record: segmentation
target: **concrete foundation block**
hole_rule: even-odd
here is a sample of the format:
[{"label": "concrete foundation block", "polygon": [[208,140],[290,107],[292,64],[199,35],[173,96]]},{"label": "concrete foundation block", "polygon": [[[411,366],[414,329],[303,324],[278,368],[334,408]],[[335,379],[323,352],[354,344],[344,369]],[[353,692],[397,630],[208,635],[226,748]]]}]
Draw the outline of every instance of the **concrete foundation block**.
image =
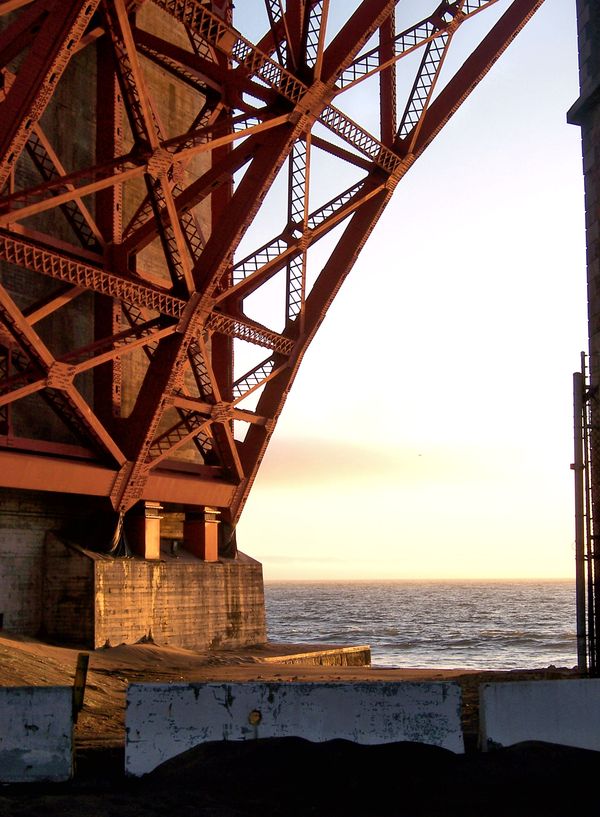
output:
[{"label": "concrete foundation block", "polygon": [[73,744],[72,687],[0,687],[0,783],[51,781],[57,782],[69,779],[73,771]]},{"label": "concrete foundation block", "polygon": [[593,679],[581,680],[565,680],[501,683],[483,685],[480,690],[480,734],[481,746],[483,750],[534,740],[600,751],[600,680]]},{"label": "concrete foundation block", "polygon": [[140,776],[151,771],[163,762],[201,743],[213,741],[236,741],[262,738],[295,736],[318,742],[341,738],[364,744],[410,741],[435,745],[457,752],[464,751],[460,712],[461,694],[459,684],[437,683],[251,683],[240,684],[212,683],[180,685],[133,684],[128,689],[126,719],[126,770],[130,775]]}]

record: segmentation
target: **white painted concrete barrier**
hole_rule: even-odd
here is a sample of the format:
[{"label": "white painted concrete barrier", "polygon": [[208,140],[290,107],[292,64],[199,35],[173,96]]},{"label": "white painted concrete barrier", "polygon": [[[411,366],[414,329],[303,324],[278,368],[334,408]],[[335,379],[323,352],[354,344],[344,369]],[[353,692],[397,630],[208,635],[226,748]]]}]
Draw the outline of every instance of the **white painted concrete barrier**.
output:
[{"label": "white painted concrete barrier", "polygon": [[0,687],[0,782],[5,783],[45,781],[65,781],[73,775],[73,750],[72,687]]},{"label": "white painted concrete barrier", "polygon": [[480,736],[482,750],[533,740],[589,749],[600,750],[600,680],[566,680],[500,683],[483,685],[480,689]]},{"label": "white painted concrete barrier", "polygon": [[126,772],[138,776],[147,773],[165,761],[201,743],[212,741],[236,741],[260,738],[294,736],[317,742],[341,738],[364,744],[410,741],[436,745],[457,752],[464,751],[460,714],[461,692],[458,684],[438,683],[250,683],[241,684],[206,684],[172,685],[133,684],[128,689],[126,719]]}]

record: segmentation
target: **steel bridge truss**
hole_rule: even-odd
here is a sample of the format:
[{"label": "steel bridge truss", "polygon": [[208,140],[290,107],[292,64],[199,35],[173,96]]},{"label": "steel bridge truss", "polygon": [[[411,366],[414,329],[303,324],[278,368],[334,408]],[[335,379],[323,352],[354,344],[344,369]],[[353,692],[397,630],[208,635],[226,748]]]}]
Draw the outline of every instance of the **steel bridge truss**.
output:
[{"label": "steel bridge truss", "polygon": [[[305,351],[399,182],[544,0],[444,0],[411,25],[397,24],[396,0],[361,0],[339,29],[330,31],[330,0],[252,0],[265,22],[264,36],[255,44],[237,31],[229,0],[6,0],[0,3],[0,258],[0,482],[7,487],[52,490],[109,498],[115,511],[125,512],[141,500],[218,507],[236,524]],[[56,126],[56,92],[66,81],[72,90],[95,98],[95,155],[67,163]],[[194,102],[187,126],[179,133],[166,123],[151,75],[157,71]],[[462,27],[489,10],[494,24],[453,76],[445,76],[444,63]],[[45,407],[69,430],[70,442],[13,427],[21,400]],[[64,313],[67,323],[85,297],[93,301],[87,332],[72,336],[67,350],[46,327]],[[47,279],[42,298],[11,295],[11,274]],[[139,375],[127,407],[123,401],[125,370],[135,357]],[[346,100],[359,100],[362,85],[365,126],[346,113]],[[285,202],[273,209],[268,193],[283,184]],[[314,166],[329,161],[328,190]],[[265,240],[263,212],[267,207],[273,236]],[[97,76],[80,76],[86,55]],[[163,25],[146,27],[148,6]],[[261,223],[261,239],[252,247],[253,226]]]}]

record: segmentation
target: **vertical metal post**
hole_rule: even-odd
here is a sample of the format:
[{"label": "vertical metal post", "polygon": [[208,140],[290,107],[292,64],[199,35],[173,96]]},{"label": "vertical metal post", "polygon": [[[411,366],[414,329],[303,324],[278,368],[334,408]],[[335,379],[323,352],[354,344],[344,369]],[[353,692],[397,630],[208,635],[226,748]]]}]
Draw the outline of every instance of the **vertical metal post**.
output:
[{"label": "vertical metal post", "polygon": [[585,510],[585,554],[587,594],[587,641],[588,675],[595,677],[597,672],[595,606],[594,559],[593,514],[593,506],[591,460],[592,436],[590,410],[591,412],[590,401],[591,397],[586,367],[586,354],[581,352],[581,370],[583,374],[583,385],[585,389],[583,407],[583,435]]},{"label": "vertical metal post", "polygon": [[73,686],[72,704],[73,722],[77,723],[79,713],[83,707],[89,661],[89,653],[79,653],[77,657],[77,661],[74,681]]},{"label": "vertical metal post", "polygon": [[590,442],[589,446],[590,466],[590,488],[588,506],[588,514],[590,518],[590,532],[587,545],[587,559],[588,581],[590,587],[588,617],[588,630],[589,674],[593,677],[599,677],[600,671],[600,663],[598,651],[598,636],[600,629],[600,554],[596,544],[597,529],[595,521],[598,517],[598,505],[600,498],[600,440],[598,432],[598,421],[600,417],[600,408],[598,402],[598,387],[590,382],[588,391],[587,435]]},{"label": "vertical metal post", "polygon": [[582,673],[587,673],[586,626],[586,591],[585,568],[585,506],[584,483],[584,458],[583,454],[584,438],[584,425],[583,421],[585,380],[583,372],[574,372],[573,377],[574,419],[574,461],[572,467],[574,474],[575,512],[575,554],[576,600],[577,649],[578,670]]}]

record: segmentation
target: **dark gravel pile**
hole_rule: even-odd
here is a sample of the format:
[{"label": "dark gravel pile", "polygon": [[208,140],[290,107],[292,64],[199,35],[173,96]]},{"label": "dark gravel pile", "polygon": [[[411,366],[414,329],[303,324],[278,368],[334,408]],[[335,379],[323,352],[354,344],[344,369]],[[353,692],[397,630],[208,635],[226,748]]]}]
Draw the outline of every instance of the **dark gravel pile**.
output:
[{"label": "dark gravel pile", "polygon": [[600,777],[600,753],[541,743],[528,743],[484,754],[457,755],[439,748],[409,743],[363,746],[339,740],[316,744],[295,737],[251,742],[204,744],[170,761],[142,779],[126,779],[122,774],[122,753],[112,749],[94,753],[81,761],[76,779],[66,785],[6,786],[0,789],[0,816],[7,817],[192,817],[305,817],[309,815],[364,817],[555,817],[598,813],[598,804],[592,800],[594,783]]}]

